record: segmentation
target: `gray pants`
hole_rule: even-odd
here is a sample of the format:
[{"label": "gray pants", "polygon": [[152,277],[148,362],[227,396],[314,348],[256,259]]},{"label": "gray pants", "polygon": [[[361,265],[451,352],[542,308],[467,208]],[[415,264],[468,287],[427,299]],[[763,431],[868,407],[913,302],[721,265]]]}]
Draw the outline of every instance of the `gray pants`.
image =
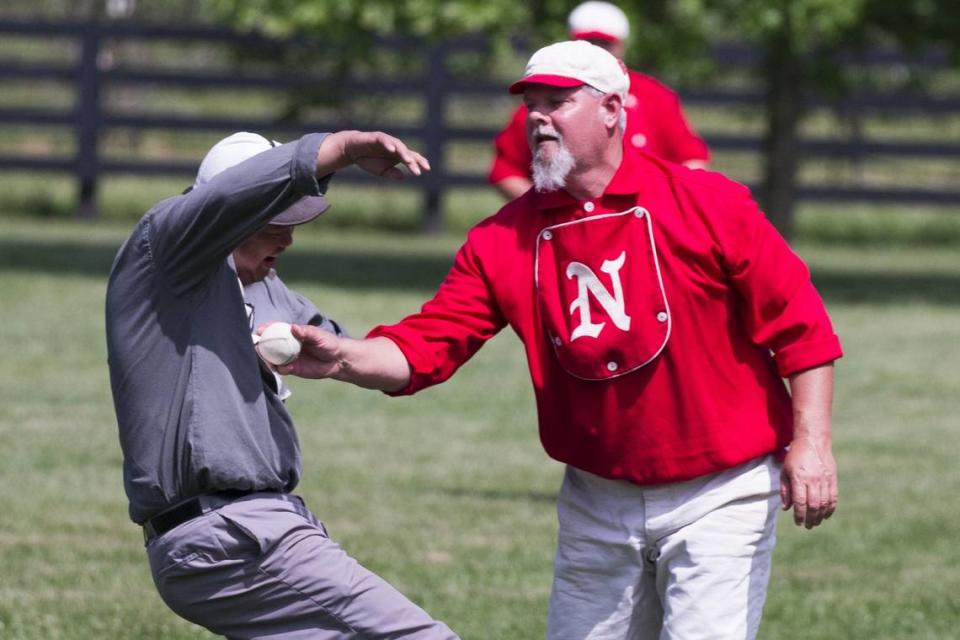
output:
[{"label": "gray pants", "polygon": [[147,544],[147,551],[154,580],[161,597],[172,610],[189,621],[231,638],[312,639],[325,640],[359,638],[426,640],[454,640],[458,637],[444,624],[434,620],[387,583],[357,563],[327,536],[325,528],[297,496],[258,492],[188,521]]}]

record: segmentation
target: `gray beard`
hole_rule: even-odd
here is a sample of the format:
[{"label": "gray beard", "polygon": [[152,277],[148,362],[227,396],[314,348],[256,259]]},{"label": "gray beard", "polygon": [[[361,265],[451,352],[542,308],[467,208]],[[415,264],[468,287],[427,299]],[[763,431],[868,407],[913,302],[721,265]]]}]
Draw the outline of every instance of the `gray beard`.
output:
[{"label": "gray beard", "polygon": [[558,141],[558,149],[556,154],[549,158],[544,156],[539,147],[535,153],[531,166],[533,183],[536,191],[541,192],[557,191],[565,187],[566,178],[573,169],[576,162],[560,137]]}]

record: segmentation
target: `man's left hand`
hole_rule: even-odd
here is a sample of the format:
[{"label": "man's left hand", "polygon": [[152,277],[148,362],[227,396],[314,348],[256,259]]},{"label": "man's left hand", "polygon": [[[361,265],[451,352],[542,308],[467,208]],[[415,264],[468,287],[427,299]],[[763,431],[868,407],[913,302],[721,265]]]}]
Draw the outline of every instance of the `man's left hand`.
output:
[{"label": "man's left hand", "polygon": [[784,510],[788,510],[792,507],[794,511],[794,521],[798,526],[802,525],[809,529],[817,526],[834,513],[838,502],[838,489],[836,464],[829,444],[817,443],[813,439],[800,437],[794,440],[791,444],[781,471],[781,503]]},{"label": "man's left hand", "polygon": [[317,162],[317,175],[324,175],[354,163],[365,171],[377,176],[398,180],[405,176],[399,167],[405,167],[411,174],[419,176],[430,169],[429,162],[420,154],[409,148],[400,139],[382,132],[369,132],[349,130],[329,134],[319,148]]}]

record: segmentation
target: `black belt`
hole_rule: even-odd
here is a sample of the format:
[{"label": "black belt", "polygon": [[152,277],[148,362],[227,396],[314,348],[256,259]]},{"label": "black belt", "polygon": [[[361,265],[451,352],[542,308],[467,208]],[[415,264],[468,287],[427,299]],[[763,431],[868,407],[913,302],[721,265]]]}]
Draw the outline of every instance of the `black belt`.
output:
[{"label": "black belt", "polygon": [[243,490],[225,490],[200,495],[186,500],[160,512],[147,520],[143,525],[144,542],[146,543],[155,538],[194,518],[255,492]]}]

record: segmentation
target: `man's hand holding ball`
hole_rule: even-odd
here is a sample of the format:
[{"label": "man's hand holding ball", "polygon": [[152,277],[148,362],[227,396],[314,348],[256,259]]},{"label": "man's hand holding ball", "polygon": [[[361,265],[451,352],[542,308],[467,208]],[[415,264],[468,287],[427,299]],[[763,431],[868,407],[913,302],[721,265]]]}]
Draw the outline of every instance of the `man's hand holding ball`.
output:
[{"label": "man's hand holding ball", "polygon": [[256,343],[256,348],[261,357],[270,364],[276,367],[287,365],[294,361],[300,353],[301,347],[300,341],[295,338],[291,330],[291,325],[284,322],[274,322],[260,328],[258,339]]}]

